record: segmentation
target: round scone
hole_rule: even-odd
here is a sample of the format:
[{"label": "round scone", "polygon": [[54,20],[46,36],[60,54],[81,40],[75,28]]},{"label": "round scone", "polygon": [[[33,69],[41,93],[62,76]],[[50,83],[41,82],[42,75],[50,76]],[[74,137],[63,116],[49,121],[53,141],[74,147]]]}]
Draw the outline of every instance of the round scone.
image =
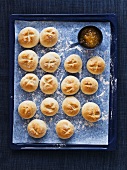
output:
[{"label": "round scone", "polygon": [[57,77],[52,76],[54,75],[48,74],[46,75],[45,75],[41,78],[40,83],[40,88],[43,93],[48,94],[52,94],[57,90],[58,86],[58,82],[56,78]]},{"label": "round scone", "polygon": [[102,74],[105,69],[105,62],[101,57],[97,56],[91,58],[87,61],[87,65],[86,66],[89,72],[96,75]]},{"label": "round scone", "polygon": [[56,114],[58,112],[59,108],[58,102],[54,99],[50,97],[49,97],[45,99],[44,99],[41,104],[40,108],[42,113],[47,116],[52,116]]},{"label": "round scone", "polygon": [[80,72],[80,71],[82,67],[82,61],[79,55],[73,54],[69,56],[68,56],[65,61],[64,63],[64,67],[67,72],[74,73]]},{"label": "round scone", "polygon": [[39,33],[35,28],[31,27],[24,27],[26,28],[22,29],[18,35],[18,40],[20,45],[25,48],[31,48],[37,45],[39,41]]},{"label": "round scone", "polygon": [[42,46],[47,47],[52,47],[57,43],[58,39],[58,30],[56,28],[52,27],[48,27],[44,29],[43,29],[40,34],[40,42]]},{"label": "round scone", "polygon": [[67,76],[62,82],[61,84],[61,88],[62,92],[66,95],[72,95],[78,92],[80,87],[80,83],[78,79],[76,77],[72,76]]},{"label": "round scone", "polygon": [[38,87],[39,80],[37,76],[35,74],[31,73],[28,73],[21,79],[20,84],[21,88],[25,91],[27,92],[31,92],[35,91]]},{"label": "round scone", "polygon": [[56,71],[57,70],[59,66],[61,61],[60,57],[57,53],[53,52],[49,52],[47,53],[43,56],[41,57],[40,62],[40,67],[46,72],[52,73]]},{"label": "round scone", "polygon": [[82,108],[82,115],[87,121],[91,122],[95,122],[99,120],[100,116],[101,113],[99,112],[101,112],[99,106],[95,103],[91,102],[87,102],[89,103],[84,104]]},{"label": "round scone", "polygon": [[25,119],[27,119],[32,118],[35,114],[37,109],[36,105],[33,101],[25,100],[27,101],[23,101],[22,104],[21,102],[18,108],[18,112],[21,117]]},{"label": "round scone", "polygon": [[27,130],[29,135],[34,138],[39,138],[43,137],[46,133],[47,129],[46,124],[44,121],[37,119],[32,120],[29,124],[28,123]]},{"label": "round scone", "polygon": [[84,94],[91,95],[95,93],[98,89],[98,83],[94,78],[90,77],[86,77],[82,79],[81,84],[81,89]]},{"label": "round scone", "polygon": [[38,62],[38,57],[36,53],[32,50],[25,50],[21,52],[18,57],[18,63],[19,65],[24,71],[31,72],[35,70],[37,66]]},{"label": "round scone", "polygon": [[67,139],[71,137],[74,133],[74,128],[73,124],[69,121],[65,119],[61,120],[56,124],[56,132],[59,138],[63,139]]},{"label": "round scone", "polygon": [[62,104],[62,108],[65,114],[67,114],[67,115],[72,117],[77,115],[79,113],[80,109],[80,103],[75,97],[71,96],[67,97],[66,97],[63,102]]}]

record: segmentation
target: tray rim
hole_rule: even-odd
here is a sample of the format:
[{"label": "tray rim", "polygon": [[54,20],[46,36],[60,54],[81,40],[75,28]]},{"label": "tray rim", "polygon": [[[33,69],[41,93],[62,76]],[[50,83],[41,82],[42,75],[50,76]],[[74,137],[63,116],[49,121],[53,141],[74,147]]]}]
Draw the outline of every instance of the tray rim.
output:
[{"label": "tray rim", "polygon": [[56,144],[37,144],[39,143],[31,144],[16,144],[12,143],[13,133],[13,118],[14,98],[14,80],[14,68],[14,55],[15,33],[14,24],[15,20],[24,20],[31,21],[35,20],[39,21],[43,20],[44,21],[64,21],[69,22],[73,21],[78,22],[85,22],[89,21],[94,22],[106,22],[106,21],[111,23],[112,40],[111,47],[111,57],[113,64],[114,62],[114,67],[110,67],[110,74],[114,76],[116,81],[117,79],[117,18],[116,14],[11,14],[9,20],[10,18],[9,27],[9,57],[9,104],[10,124],[10,148],[16,150],[109,150],[107,151],[115,150],[117,145],[116,146],[117,136],[117,86],[117,82],[113,82],[113,86],[115,83],[115,89],[112,88],[111,81],[110,82],[110,91],[113,91],[113,93],[110,93],[109,108],[109,134],[108,145],[91,145],[79,144],[75,145],[69,144],[65,146],[66,145]]}]

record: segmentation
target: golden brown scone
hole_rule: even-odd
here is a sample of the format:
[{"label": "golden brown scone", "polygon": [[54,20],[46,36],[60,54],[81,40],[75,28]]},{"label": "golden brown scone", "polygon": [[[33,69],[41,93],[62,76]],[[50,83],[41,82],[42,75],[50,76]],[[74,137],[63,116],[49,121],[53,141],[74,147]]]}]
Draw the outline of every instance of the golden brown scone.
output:
[{"label": "golden brown scone", "polygon": [[58,30],[56,28],[52,27],[48,27],[44,29],[43,29],[40,34],[40,42],[42,46],[47,47],[52,47],[57,43],[58,39]]},{"label": "golden brown scone", "polygon": [[61,88],[62,92],[66,95],[72,95],[78,92],[80,87],[80,83],[78,79],[76,77],[72,76],[67,76],[62,82],[61,84]]},{"label": "golden brown scone", "polygon": [[99,106],[95,103],[91,102],[87,102],[89,103],[84,104],[82,108],[82,115],[87,121],[91,122],[95,122],[99,120],[100,116],[100,111],[101,113]]},{"label": "golden brown scone", "polygon": [[41,57],[40,62],[40,67],[46,72],[52,73],[56,71],[58,68],[60,64],[61,60],[60,56],[56,53],[54,52],[49,52],[47,53],[43,56]]},{"label": "golden brown scone", "polygon": [[31,92],[35,91],[38,87],[39,80],[37,76],[35,74],[31,73],[28,73],[21,79],[20,84],[21,88],[25,91],[27,92]]},{"label": "golden brown scone", "polygon": [[67,139],[71,137],[74,133],[74,128],[73,124],[69,121],[65,119],[61,120],[56,124],[56,132],[59,138],[63,139]]},{"label": "golden brown scone", "polygon": [[27,130],[29,135],[34,138],[39,138],[43,137],[46,133],[47,129],[46,124],[44,121],[37,119],[32,120],[29,124],[28,123]]},{"label": "golden brown scone", "polygon": [[24,71],[31,72],[35,70],[37,66],[38,62],[38,57],[36,53],[32,50],[25,50],[21,52],[18,57],[18,63],[19,65]]},{"label": "golden brown scone", "polygon": [[81,89],[84,94],[90,95],[95,93],[98,89],[98,83],[94,78],[90,77],[84,77],[86,78],[82,79],[81,84]]},{"label": "golden brown scone", "polygon": [[21,117],[25,119],[27,119],[32,118],[35,114],[37,109],[36,105],[33,101],[25,100],[27,101],[23,101],[22,104],[21,102],[18,108],[18,112]]},{"label": "golden brown scone", "polygon": [[67,97],[66,97],[63,102],[62,104],[62,108],[65,114],[67,114],[67,115],[72,117],[77,115],[79,113],[80,109],[80,103],[75,97],[71,96]]},{"label": "golden brown scone", "polygon": [[56,114],[58,112],[59,108],[58,102],[54,99],[50,97],[49,97],[45,99],[44,99],[41,104],[40,108],[42,113],[47,116],[52,116]]},{"label": "golden brown scone", "polygon": [[48,74],[46,75],[45,75],[41,78],[40,83],[40,88],[43,93],[48,94],[52,94],[57,90],[58,86],[58,82],[56,78],[57,77],[52,76],[54,75]]},{"label": "golden brown scone", "polygon": [[64,67],[67,72],[74,73],[80,72],[80,71],[82,67],[82,61],[79,55],[73,54],[69,56],[68,56],[65,61],[64,63]]},{"label": "golden brown scone", "polygon": [[25,48],[31,48],[37,45],[39,41],[39,33],[35,28],[31,27],[25,27],[25,28],[21,30],[18,36],[18,40],[20,45]]},{"label": "golden brown scone", "polygon": [[87,65],[86,65],[89,72],[96,75],[102,74],[105,69],[105,62],[101,57],[97,56],[90,58],[87,63]]}]

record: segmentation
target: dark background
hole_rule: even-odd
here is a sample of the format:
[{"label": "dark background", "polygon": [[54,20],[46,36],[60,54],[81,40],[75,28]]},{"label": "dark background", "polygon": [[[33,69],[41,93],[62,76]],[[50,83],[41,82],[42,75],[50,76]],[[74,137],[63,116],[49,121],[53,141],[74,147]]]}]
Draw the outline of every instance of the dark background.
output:
[{"label": "dark background", "polygon": [[[126,111],[127,107],[127,67],[126,69],[127,63],[127,0],[65,0],[10,0],[1,0],[0,3],[0,170],[20,170],[18,169],[27,170],[36,170],[40,169],[49,170],[60,170],[64,169],[75,170],[127,170],[127,115]],[[9,75],[8,71],[9,63],[9,15],[13,13],[14,14],[91,14],[112,13],[116,13],[118,17],[118,107],[118,138],[117,147],[116,151],[109,151],[111,152],[103,151],[14,151],[9,148],[9,112],[8,83]]]}]

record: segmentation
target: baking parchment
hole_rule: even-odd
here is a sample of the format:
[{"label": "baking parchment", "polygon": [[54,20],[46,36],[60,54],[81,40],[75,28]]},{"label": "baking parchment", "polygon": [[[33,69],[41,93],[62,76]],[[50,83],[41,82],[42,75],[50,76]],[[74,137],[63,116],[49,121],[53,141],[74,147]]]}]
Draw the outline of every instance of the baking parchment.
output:
[{"label": "baking parchment", "polygon": [[[35,143],[58,144],[65,144],[79,144],[102,145],[108,145],[108,139],[109,117],[109,104],[110,82],[110,53],[111,37],[111,33],[110,22],[72,22],[38,21],[25,21],[15,20],[15,45],[14,68],[14,94],[13,131],[13,143],[24,143],[30,144]],[[20,83],[21,78],[27,73],[21,69],[18,64],[18,57],[19,53],[25,49],[20,46],[17,38],[20,30],[28,26],[36,28],[40,33],[43,28],[51,26],[57,28],[59,35],[59,39],[57,43],[54,47],[50,48],[45,48],[39,44],[35,47],[31,49],[38,53],[39,59],[47,52],[53,51],[59,54],[61,58],[61,63],[57,71],[53,74],[58,80],[59,86],[56,92],[52,95],[46,95],[42,93],[39,87],[35,92],[29,93],[22,90],[19,83]],[[88,96],[82,93],[81,90],[74,96],[79,100],[82,107],[84,103],[92,101],[98,104],[101,110],[101,117],[98,122],[94,123],[89,123],[82,117],[81,112],[75,117],[68,117],[62,110],[62,102],[66,96],[61,92],[60,85],[62,81],[66,76],[70,74],[65,71],[63,66],[65,59],[71,54],[78,54],[81,58],[83,62],[83,66],[80,73],[72,74],[77,77],[81,81],[84,77],[89,76],[93,77],[98,81],[99,87],[98,91],[93,95]],[[70,47],[72,44],[77,42],[77,36],[79,31],[82,27],[89,25],[97,26],[102,32],[103,36],[103,40],[100,46],[93,50],[89,50],[84,48],[79,45]],[[48,129],[46,134],[43,138],[39,139],[35,139],[29,136],[27,132],[27,126],[29,122],[36,118],[41,119],[45,121],[47,125]],[[57,122],[62,119],[68,119],[73,124],[75,128],[75,132],[73,136],[69,139],[65,140],[59,139],[55,131],[55,126]],[[106,66],[105,71],[100,75],[93,75],[87,71],[86,67],[86,63],[88,59],[95,55],[99,55],[105,60]],[[59,112],[55,116],[49,117],[43,115],[40,110],[40,105],[43,99],[50,96],[54,98],[58,101],[59,105]],[[31,100],[35,102],[37,106],[37,111],[35,115],[32,119],[25,120],[20,117],[18,113],[18,107],[20,103],[25,100]],[[34,72],[40,79],[46,73],[40,68],[39,63],[37,68]]]}]

